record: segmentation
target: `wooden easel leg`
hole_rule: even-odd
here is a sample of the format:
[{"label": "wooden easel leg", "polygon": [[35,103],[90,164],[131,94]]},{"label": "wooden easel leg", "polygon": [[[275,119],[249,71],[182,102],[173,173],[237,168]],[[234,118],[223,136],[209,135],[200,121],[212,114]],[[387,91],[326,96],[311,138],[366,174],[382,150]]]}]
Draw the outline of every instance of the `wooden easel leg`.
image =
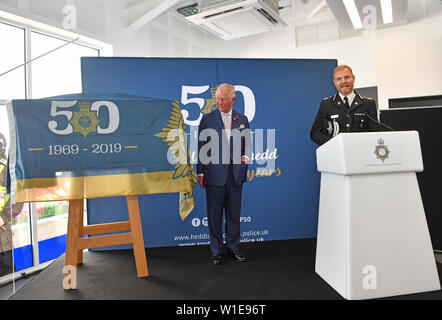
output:
[{"label": "wooden easel leg", "polygon": [[[83,231],[84,205],[84,200],[82,200],[81,203],[81,209],[79,215],[79,222],[78,235],[78,239],[84,238],[83,237],[84,233]],[[77,263],[79,264],[83,264],[83,249],[79,249],[77,255],[78,255],[77,259]]]},{"label": "wooden easel leg", "polygon": [[138,201],[138,196],[126,196],[127,202],[129,218],[131,228],[131,232],[133,237],[133,248],[136,264],[138,278],[149,276],[147,262],[141,223]]},{"label": "wooden easel leg", "polygon": [[67,237],[66,251],[65,268],[65,277],[69,275],[75,279],[71,279],[71,286],[63,286],[67,289],[76,289],[76,271],[78,259],[78,239],[80,224],[80,220],[83,213],[83,200],[70,200],[69,203],[68,224]]}]

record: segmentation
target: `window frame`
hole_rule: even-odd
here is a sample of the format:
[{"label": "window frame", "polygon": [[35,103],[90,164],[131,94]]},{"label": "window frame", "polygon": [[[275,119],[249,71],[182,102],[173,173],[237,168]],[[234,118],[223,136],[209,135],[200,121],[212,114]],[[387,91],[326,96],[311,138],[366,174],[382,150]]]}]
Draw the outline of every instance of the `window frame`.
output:
[{"label": "window frame", "polygon": [[[68,42],[80,38],[73,43],[98,51],[98,58],[104,55],[109,56],[113,56],[113,46],[105,42],[85,36],[81,34],[47,25],[33,20],[0,11],[0,23],[24,29],[24,51],[25,61],[24,65],[25,71],[25,99],[33,99],[31,78],[32,76],[32,63],[29,63],[32,58],[32,51],[31,34],[34,32]],[[21,278],[24,275],[36,272],[48,266],[53,260],[42,263],[39,262],[37,224],[36,203],[29,203],[29,222],[33,260],[33,266],[29,268],[15,272],[0,278],[0,285]],[[0,97],[0,103],[5,105],[9,101]],[[85,205],[85,213],[87,211]]]}]

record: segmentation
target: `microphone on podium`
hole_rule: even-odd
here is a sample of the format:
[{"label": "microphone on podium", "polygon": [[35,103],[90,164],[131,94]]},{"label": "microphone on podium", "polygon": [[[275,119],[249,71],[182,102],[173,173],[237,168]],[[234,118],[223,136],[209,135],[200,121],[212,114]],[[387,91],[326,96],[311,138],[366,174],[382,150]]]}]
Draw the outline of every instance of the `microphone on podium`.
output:
[{"label": "microphone on podium", "polygon": [[376,119],[375,119],[368,114],[369,113],[364,113],[364,115],[366,115],[369,119],[373,121],[379,125],[381,125],[386,128],[392,131],[397,131],[397,130],[387,125],[382,123]]}]

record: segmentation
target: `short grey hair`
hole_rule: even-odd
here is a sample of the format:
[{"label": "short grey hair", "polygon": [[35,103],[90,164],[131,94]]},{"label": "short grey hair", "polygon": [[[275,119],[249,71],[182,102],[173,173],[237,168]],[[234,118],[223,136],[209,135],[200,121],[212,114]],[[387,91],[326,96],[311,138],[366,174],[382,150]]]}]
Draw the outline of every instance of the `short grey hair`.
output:
[{"label": "short grey hair", "polygon": [[232,100],[237,97],[236,96],[236,95],[234,87],[230,84],[226,83],[221,83],[217,88],[216,93],[221,90],[226,90],[229,94],[230,99]]}]

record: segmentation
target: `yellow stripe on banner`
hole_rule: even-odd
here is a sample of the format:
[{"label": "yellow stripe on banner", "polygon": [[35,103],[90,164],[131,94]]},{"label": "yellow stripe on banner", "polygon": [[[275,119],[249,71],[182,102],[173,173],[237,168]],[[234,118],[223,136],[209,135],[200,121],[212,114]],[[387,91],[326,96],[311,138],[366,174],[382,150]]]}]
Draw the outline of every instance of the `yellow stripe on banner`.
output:
[{"label": "yellow stripe on banner", "polygon": [[44,148],[28,148],[29,151],[44,151]]},{"label": "yellow stripe on banner", "polygon": [[136,149],[139,147],[137,146],[125,146],[125,149]]},{"label": "yellow stripe on banner", "polygon": [[62,178],[52,178],[24,179],[16,181],[16,202],[22,202],[68,200],[89,198],[93,198],[147,194],[182,192],[190,192],[193,188],[188,178],[172,179],[174,171],[158,172],[130,174],[80,177]]}]

